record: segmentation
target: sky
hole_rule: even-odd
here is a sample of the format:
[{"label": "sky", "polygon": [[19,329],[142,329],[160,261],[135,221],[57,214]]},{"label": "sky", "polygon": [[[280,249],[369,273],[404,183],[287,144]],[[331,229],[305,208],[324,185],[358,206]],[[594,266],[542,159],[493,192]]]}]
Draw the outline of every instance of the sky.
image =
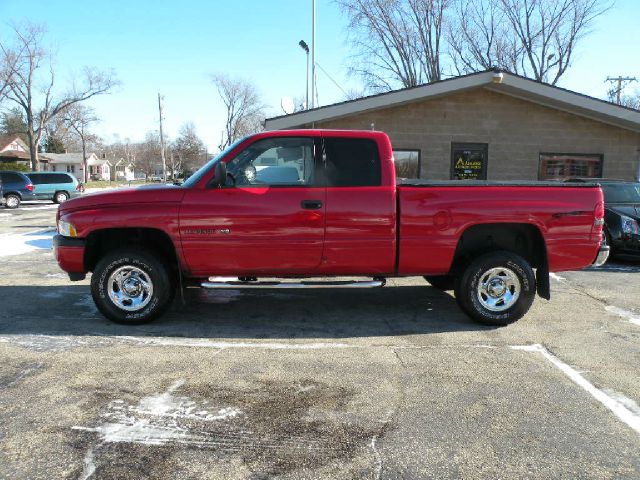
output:
[{"label": "sky", "polygon": [[[176,138],[181,124],[193,121],[199,134],[212,153],[218,150],[225,119],[224,107],[210,78],[212,74],[221,73],[252,80],[264,99],[270,116],[282,114],[281,101],[282,97],[304,97],[306,81],[306,55],[297,43],[302,39],[311,44],[311,0],[184,0],[171,2],[162,0],[29,0],[29,13],[25,16],[24,0],[0,0],[0,37],[6,38],[8,23],[26,20],[47,25],[46,40],[56,53],[56,70],[62,91],[85,66],[114,71],[121,84],[110,94],[92,99],[88,103],[102,120],[93,129],[107,142],[127,138],[135,141],[143,139],[145,133],[158,128],[158,92],[164,96],[164,129],[170,138]],[[615,7],[597,21],[591,34],[580,43],[573,66],[558,84],[563,87],[600,98],[607,96],[606,76],[640,76],[640,0],[617,0]],[[345,90],[362,88],[359,79],[349,76],[348,67],[351,51],[346,41],[347,20],[332,0],[316,0],[316,61]],[[344,100],[344,94],[322,71],[318,69],[318,97],[321,105]]]}]

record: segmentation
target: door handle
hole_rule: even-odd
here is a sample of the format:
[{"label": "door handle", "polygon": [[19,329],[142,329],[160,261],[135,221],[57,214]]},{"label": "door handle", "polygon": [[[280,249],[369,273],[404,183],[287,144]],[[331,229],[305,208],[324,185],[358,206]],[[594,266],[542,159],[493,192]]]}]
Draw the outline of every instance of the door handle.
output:
[{"label": "door handle", "polygon": [[322,208],[322,201],[318,200],[304,200],[301,202],[301,206],[303,209],[312,210],[318,210]]}]

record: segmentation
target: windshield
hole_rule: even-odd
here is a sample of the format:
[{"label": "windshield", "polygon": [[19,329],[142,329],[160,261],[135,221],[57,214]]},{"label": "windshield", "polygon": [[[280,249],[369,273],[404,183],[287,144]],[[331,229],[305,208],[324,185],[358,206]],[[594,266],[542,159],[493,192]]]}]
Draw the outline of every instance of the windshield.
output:
[{"label": "windshield", "polygon": [[230,145],[204,165],[199,169],[183,183],[183,186],[188,188],[192,187],[200,181],[206,173],[210,171],[215,165],[217,163],[229,154],[234,148],[248,137],[244,137],[237,140]]},{"label": "windshield", "polygon": [[625,203],[640,204],[640,183],[628,184],[620,183],[622,184],[610,184],[602,185],[602,187],[605,199],[605,203]]}]

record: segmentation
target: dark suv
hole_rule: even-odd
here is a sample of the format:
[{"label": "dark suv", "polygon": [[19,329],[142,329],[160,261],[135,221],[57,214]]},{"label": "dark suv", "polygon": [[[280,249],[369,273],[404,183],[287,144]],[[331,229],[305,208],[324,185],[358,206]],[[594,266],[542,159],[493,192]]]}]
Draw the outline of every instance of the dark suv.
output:
[{"label": "dark suv", "polygon": [[22,173],[13,171],[0,171],[0,180],[2,184],[3,196],[6,208],[17,209],[22,201],[26,201],[35,200],[36,198],[33,185],[30,179]]}]

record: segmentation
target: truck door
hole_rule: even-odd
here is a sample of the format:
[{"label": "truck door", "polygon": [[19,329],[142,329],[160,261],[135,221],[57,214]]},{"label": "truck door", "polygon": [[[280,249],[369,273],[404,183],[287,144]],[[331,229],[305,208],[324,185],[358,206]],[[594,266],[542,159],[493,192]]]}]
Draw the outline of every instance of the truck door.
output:
[{"label": "truck door", "polygon": [[194,275],[227,275],[250,276],[281,275],[313,272],[320,266],[324,237],[325,207],[326,188],[319,183],[317,152],[320,148],[320,142],[308,137],[268,137],[257,140],[227,161],[228,183],[222,188],[190,189],[186,194],[181,208],[180,229],[184,257]]},{"label": "truck door", "polygon": [[382,171],[383,162],[391,163],[391,158],[381,159],[377,142],[371,138],[324,137],[323,141],[327,188],[326,199],[326,226],[322,273],[329,274],[364,275],[383,275],[392,273],[395,269],[396,245],[396,192],[394,179],[383,180]]}]

